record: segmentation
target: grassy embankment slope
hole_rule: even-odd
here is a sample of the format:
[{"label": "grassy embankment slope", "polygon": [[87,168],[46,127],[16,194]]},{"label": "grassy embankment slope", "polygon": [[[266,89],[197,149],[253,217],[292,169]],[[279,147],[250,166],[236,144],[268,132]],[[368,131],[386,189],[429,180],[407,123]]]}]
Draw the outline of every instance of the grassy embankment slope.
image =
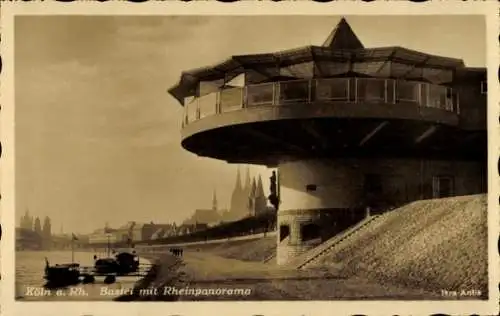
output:
[{"label": "grassy embankment slope", "polygon": [[212,253],[226,258],[237,259],[245,261],[262,261],[276,252],[276,236],[271,236],[258,239],[228,242],[223,244],[220,244],[210,250]]},{"label": "grassy embankment slope", "polygon": [[[434,200],[418,201],[384,214],[316,260],[314,265],[322,270],[326,269],[334,278],[309,278],[300,271],[276,270],[272,264],[266,266],[261,262],[275,251],[276,241],[275,236],[251,240],[231,241],[215,244],[192,245],[184,248],[189,260],[184,263],[178,258],[163,254],[154,270],[140,287],[149,287],[199,285],[207,286],[209,281],[213,286],[242,285],[255,287],[252,298],[267,299],[403,298],[408,299],[436,298],[443,299],[439,294],[441,289],[454,290],[481,290],[484,298],[487,293],[487,218],[486,195],[477,195]],[[175,300],[175,297],[139,297],[132,295],[131,300]],[[246,261],[255,261],[255,266],[248,267]],[[243,283],[238,280],[246,275],[249,279]],[[284,274],[291,274],[296,277],[283,279]],[[232,269],[241,272],[231,274]],[[318,269],[308,269],[311,273]]]},{"label": "grassy embankment slope", "polygon": [[326,255],[316,261],[315,266],[334,266],[341,269],[344,275],[361,275],[373,280],[436,291],[443,289],[452,290],[479,290],[485,295],[487,291],[488,278],[487,271],[487,195],[476,195],[433,200],[418,201],[385,214],[366,227],[362,232],[338,245]]}]

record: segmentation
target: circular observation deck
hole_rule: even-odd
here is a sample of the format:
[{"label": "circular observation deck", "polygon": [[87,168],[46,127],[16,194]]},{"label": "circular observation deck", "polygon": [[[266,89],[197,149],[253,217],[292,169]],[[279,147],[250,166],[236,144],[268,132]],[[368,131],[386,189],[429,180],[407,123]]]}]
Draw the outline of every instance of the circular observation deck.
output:
[{"label": "circular observation deck", "polygon": [[283,160],[325,156],[330,157],[365,157],[380,156],[444,158],[448,157],[477,158],[484,149],[479,132],[462,131],[458,126],[460,109],[458,96],[450,87],[401,79],[353,78],[340,78],[294,80],[233,87],[199,97],[185,105],[182,127],[182,147],[199,155],[238,163],[242,162],[271,165]]}]

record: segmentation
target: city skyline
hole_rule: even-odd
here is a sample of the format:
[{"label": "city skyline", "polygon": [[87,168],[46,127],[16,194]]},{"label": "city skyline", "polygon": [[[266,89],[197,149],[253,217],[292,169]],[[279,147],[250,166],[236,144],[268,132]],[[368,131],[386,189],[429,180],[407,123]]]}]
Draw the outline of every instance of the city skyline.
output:
[{"label": "city skyline", "polygon": [[[134,219],[139,222],[179,222],[188,217],[195,209],[210,206],[213,190],[217,190],[221,207],[228,206],[238,166],[195,156],[180,146],[180,128],[183,108],[166,92],[180,77],[182,71],[214,64],[230,55],[247,54],[291,49],[307,45],[321,45],[341,17],[140,17],[61,17],[18,17],[15,22],[16,40],[16,195],[17,213],[29,208],[34,216],[42,214],[52,217],[54,227],[64,226],[66,231],[87,232],[106,222],[116,226]],[[485,47],[485,23],[481,16],[415,17],[352,17],[346,16],[347,20],[367,47],[390,46],[396,45],[433,54],[464,59],[468,67],[484,66],[486,57],[478,47]],[[270,169],[251,166],[251,174],[261,173],[267,193]],[[480,35],[468,39],[468,46],[463,47],[463,34],[468,32]]]},{"label": "city skyline", "polygon": [[[216,189],[214,189],[212,193],[212,198],[209,205],[207,205],[203,208],[195,210],[185,218],[179,221],[166,222],[162,223],[156,222],[152,220],[143,222],[144,223],[137,222],[139,224],[155,223],[156,224],[171,224],[182,225],[188,221],[200,210],[208,210],[208,209],[216,211],[222,216],[225,212],[232,211],[242,211],[240,210],[231,210],[231,204],[232,200],[228,203],[220,203]],[[250,168],[246,167],[244,174],[239,167],[235,176],[235,182],[231,191],[232,198],[234,198],[234,192],[237,186],[238,180],[241,188],[245,190],[240,193],[250,193],[252,182],[255,184],[259,182],[264,183],[260,174],[252,176],[250,173]],[[49,220],[49,224],[52,219],[48,216],[42,215],[36,216],[32,216],[30,210],[26,208],[25,212],[16,217],[16,228],[26,228],[26,221],[28,217],[31,222],[30,226],[31,226],[30,230],[34,230],[34,224],[36,219],[45,221]],[[100,223],[90,232],[79,232],[84,235],[106,228],[116,229],[127,225],[131,222],[136,222],[132,220],[124,223],[115,223],[115,227],[111,227],[108,222]],[[73,231],[66,231],[63,224],[61,224],[58,231],[52,230],[52,235],[67,235],[73,233]],[[264,195],[267,202],[267,195],[264,191]]]}]

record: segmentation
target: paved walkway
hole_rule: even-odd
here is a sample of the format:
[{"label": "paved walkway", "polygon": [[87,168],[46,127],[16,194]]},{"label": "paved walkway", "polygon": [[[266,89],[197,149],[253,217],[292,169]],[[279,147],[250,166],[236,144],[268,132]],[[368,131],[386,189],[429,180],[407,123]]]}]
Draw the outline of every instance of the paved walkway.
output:
[{"label": "paved walkway", "polygon": [[191,288],[210,289],[224,288],[229,289],[250,289],[251,295],[238,297],[225,295],[196,297],[188,296],[181,296],[179,300],[319,300],[342,299],[432,299],[441,298],[437,294],[421,290],[409,289],[387,284],[379,284],[356,277],[345,278],[336,271],[323,269],[309,270],[298,270],[274,265],[269,263],[251,262],[225,258],[208,253],[185,251],[183,258],[183,265],[179,268],[180,283]]}]

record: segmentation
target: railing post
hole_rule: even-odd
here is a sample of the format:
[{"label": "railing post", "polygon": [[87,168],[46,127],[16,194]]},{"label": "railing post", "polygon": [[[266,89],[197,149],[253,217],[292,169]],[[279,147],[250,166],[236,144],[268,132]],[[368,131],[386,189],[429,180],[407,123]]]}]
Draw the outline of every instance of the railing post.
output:
[{"label": "railing post", "polygon": [[455,92],[453,88],[449,88],[451,89],[451,111],[454,112],[455,112],[456,107],[454,95]]},{"label": "railing post", "polygon": [[[446,102],[449,104],[446,104],[447,110],[453,112],[453,89],[447,87],[446,90]],[[449,98],[447,97],[450,96]]]},{"label": "railing post", "polygon": [[387,103],[388,99],[388,80],[386,79],[384,79],[384,102]]},{"label": "railing post", "polygon": [[187,105],[185,101],[184,102],[183,112],[182,123],[182,127],[184,127],[187,123]]},{"label": "railing post", "polygon": [[312,101],[312,97],[311,99],[312,93],[312,83],[313,79],[309,79],[308,82],[308,103],[311,103]]},{"label": "railing post", "polygon": [[397,85],[397,81],[395,79],[391,79],[393,83],[392,85],[393,97],[393,104],[396,104],[397,102],[396,98],[397,94],[396,93]]},{"label": "railing post", "polygon": [[248,96],[247,91],[247,86],[243,86],[242,88],[241,97],[241,108],[246,108],[247,100]]},{"label": "railing post", "polygon": [[279,105],[279,91],[280,89],[279,82],[275,82],[273,83],[272,96],[272,105]]},{"label": "railing post", "polygon": [[419,83],[417,83],[417,88],[418,86],[417,93],[417,99],[416,101],[419,106],[421,105],[421,84]]},{"label": "railing post", "polygon": [[350,100],[350,86],[351,78],[347,78],[346,81],[347,79],[347,101],[349,104]]},{"label": "railing post", "polygon": [[430,99],[429,101],[430,97],[430,86],[427,82],[425,85],[426,85],[426,102],[425,106],[428,107],[430,103],[429,104]]},{"label": "railing post", "polygon": [[219,89],[216,94],[215,107],[215,112],[216,114],[220,114],[221,112],[220,103],[219,105],[220,99],[220,94],[222,90],[220,89]]},{"label": "railing post", "polygon": [[199,100],[201,98],[197,98],[196,101],[196,112],[195,116],[196,120],[199,120],[201,117],[200,107]]},{"label": "railing post", "polygon": [[355,88],[354,90],[355,94],[354,99],[354,103],[358,103],[358,78],[355,78]]}]

